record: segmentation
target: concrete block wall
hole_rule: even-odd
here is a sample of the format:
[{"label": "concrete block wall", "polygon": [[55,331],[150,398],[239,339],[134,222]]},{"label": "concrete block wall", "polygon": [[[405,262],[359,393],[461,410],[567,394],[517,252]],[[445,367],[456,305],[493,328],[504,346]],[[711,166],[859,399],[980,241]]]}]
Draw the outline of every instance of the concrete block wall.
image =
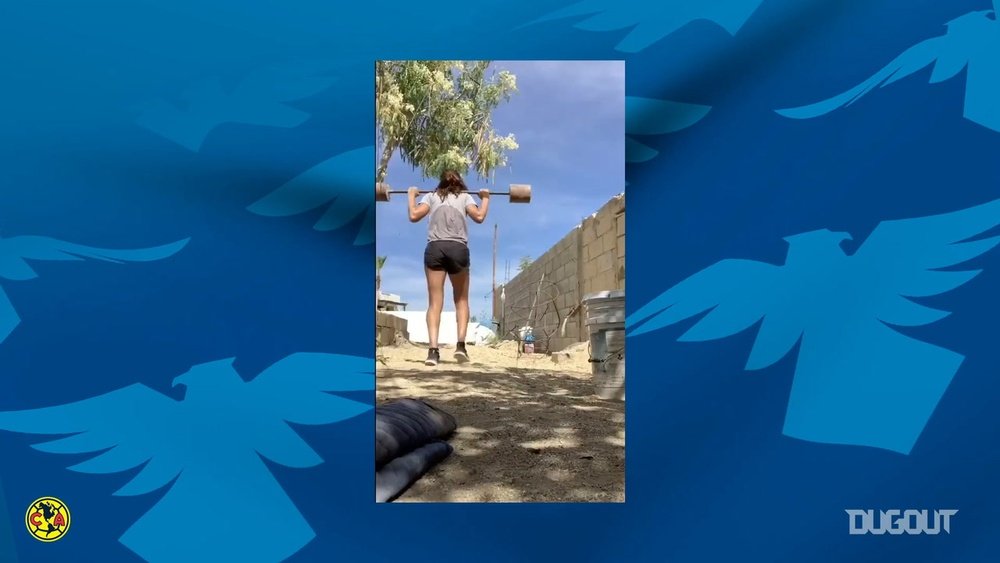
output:
[{"label": "concrete block wall", "polygon": [[408,322],[404,319],[390,315],[382,311],[376,311],[376,341],[381,345],[392,346],[395,342],[396,333],[400,333],[401,337],[408,340],[409,339],[408,326]]},{"label": "concrete block wall", "polygon": [[624,289],[624,196],[612,199],[592,216],[584,220],[581,226],[581,243],[583,247],[582,278],[582,295],[607,290]]},{"label": "concrete block wall", "polygon": [[[500,336],[510,338],[509,331],[528,324],[533,327],[539,351],[547,351],[555,346],[566,347],[565,342],[576,342],[578,338],[577,327],[571,323],[566,337],[560,337],[558,333],[561,322],[574,306],[572,296],[577,293],[578,251],[577,229],[574,229],[502,287],[503,301],[500,300],[502,288],[498,288],[494,299],[495,321],[502,323]],[[533,301],[535,306],[532,312]]]},{"label": "concrete block wall", "polygon": [[[545,276],[532,325],[537,339],[550,335],[547,342],[538,342],[539,351],[550,352],[559,350],[588,338],[582,312],[578,308],[566,324],[565,336],[559,334],[560,323],[579,306],[584,295],[598,291],[624,289],[625,257],[625,238],[624,193],[613,198],[506,284],[498,288],[494,300],[495,320],[505,323],[503,338],[511,330],[530,323],[531,301],[539,287],[539,281]],[[505,296],[504,304],[500,302],[501,287]]]}]

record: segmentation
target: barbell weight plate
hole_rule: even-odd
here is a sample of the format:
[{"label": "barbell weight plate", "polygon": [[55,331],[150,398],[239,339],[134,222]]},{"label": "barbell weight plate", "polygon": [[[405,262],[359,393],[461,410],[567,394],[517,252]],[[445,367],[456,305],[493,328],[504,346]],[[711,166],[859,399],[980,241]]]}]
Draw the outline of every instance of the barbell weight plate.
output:
[{"label": "barbell weight plate", "polygon": [[512,203],[530,203],[531,197],[531,186],[524,184],[511,184],[509,194],[511,204]]}]

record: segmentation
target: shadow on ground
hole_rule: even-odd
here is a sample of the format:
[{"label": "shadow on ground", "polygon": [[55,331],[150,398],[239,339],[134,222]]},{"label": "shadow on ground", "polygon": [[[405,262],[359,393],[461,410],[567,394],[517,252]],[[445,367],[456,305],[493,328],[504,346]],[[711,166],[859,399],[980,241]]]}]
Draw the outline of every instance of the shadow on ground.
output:
[{"label": "shadow on ground", "polygon": [[396,502],[624,502],[624,402],[599,400],[594,394],[591,377],[586,374],[522,368],[487,371],[413,371],[380,367],[377,371],[377,401],[381,402],[404,397],[420,398],[444,409],[456,417],[459,429],[450,440],[456,451],[402,495]]}]

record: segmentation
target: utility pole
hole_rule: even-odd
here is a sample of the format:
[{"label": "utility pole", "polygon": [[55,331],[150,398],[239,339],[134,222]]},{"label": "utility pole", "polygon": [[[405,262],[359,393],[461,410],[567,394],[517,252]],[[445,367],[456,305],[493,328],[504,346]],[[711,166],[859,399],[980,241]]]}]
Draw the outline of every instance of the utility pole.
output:
[{"label": "utility pole", "polygon": [[495,223],[493,246],[493,266],[492,281],[491,302],[492,306],[491,311],[491,316],[494,321],[496,318],[496,268],[497,248],[498,224]]}]

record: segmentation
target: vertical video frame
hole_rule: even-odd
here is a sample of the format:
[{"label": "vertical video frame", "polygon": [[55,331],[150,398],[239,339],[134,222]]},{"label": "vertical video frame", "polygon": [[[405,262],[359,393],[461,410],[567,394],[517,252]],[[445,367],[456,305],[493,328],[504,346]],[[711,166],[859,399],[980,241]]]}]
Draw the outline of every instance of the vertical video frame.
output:
[{"label": "vertical video frame", "polygon": [[375,62],[376,334],[376,502],[625,502],[625,61],[463,61],[387,60]]}]

